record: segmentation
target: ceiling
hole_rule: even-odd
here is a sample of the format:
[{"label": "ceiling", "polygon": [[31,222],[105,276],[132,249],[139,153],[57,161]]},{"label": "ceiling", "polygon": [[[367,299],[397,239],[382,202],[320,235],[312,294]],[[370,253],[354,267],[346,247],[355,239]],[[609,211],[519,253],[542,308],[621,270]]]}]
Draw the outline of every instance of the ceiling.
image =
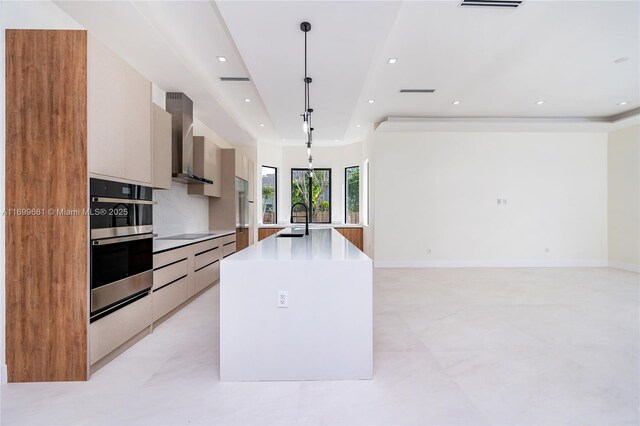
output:
[{"label": "ceiling", "polygon": [[[609,118],[640,107],[640,1],[558,1],[526,0],[516,9],[460,7],[458,1],[267,1],[167,2],[89,2],[55,1],[60,7],[164,90],[185,91],[194,101],[194,113],[222,137],[234,144],[251,144],[258,140],[289,144],[304,141],[299,114],[303,111],[303,35],[298,26],[305,19],[313,25],[308,37],[314,133],[314,141],[319,144],[340,144],[360,141],[371,126],[392,117],[484,117],[498,121],[507,118]],[[220,82],[220,76],[251,77],[251,82]],[[400,93],[399,89],[435,89],[434,93]],[[387,64],[388,58],[397,58],[396,64]],[[217,56],[226,56],[227,62],[219,62]]]}]

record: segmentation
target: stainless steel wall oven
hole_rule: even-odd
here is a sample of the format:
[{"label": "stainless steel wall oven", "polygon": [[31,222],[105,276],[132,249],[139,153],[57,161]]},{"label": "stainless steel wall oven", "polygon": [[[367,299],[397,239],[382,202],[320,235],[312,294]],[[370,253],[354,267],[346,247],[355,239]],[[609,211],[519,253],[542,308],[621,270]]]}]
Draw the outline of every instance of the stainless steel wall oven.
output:
[{"label": "stainless steel wall oven", "polygon": [[91,322],[132,302],[148,295],[153,282],[153,263],[152,188],[142,186],[91,178],[90,183],[90,228],[91,234],[90,297],[90,314]]}]

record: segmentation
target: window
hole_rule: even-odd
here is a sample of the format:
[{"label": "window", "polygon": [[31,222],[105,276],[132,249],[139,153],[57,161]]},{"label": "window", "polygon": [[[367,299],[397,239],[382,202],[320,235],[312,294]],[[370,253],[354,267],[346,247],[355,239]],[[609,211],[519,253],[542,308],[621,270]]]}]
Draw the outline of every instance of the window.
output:
[{"label": "window", "polygon": [[363,174],[364,172],[363,181],[364,190],[363,193],[363,224],[367,227],[370,223],[370,218],[369,214],[370,210],[370,177],[369,161],[367,158],[364,162],[364,167]]},{"label": "window", "polygon": [[277,168],[268,166],[262,166],[262,224],[277,224]]},{"label": "window", "polygon": [[359,165],[345,168],[345,224],[358,224],[360,220],[360,170]]},{"label": "window", "polygon": [[[312,206],[312,212],[310,222],[319,223],[331,223],[331,169],[314,169],[313,175]],[[308,182],[309,173],[308,169],[291,169],[291,206],[299,202],[308,205],[308,191],[309,187]],[[296,207],[296,215],[302,216],[298,211]],[[301,219],[296,219],[295,222],[301,221]]]}]

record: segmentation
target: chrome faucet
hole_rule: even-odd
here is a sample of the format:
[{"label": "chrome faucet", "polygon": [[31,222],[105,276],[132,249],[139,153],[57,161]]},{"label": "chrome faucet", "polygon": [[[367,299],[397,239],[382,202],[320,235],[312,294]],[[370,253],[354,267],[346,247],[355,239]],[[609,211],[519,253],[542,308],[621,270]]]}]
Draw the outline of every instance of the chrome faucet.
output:
[{"label": "chrome faucet", "polygon": [[309,235],[309,212],[306,204],[302,203],[303,202],[299,202],[292,205],[291,210],[291,222],[294,223],[293,220],[294,214],[293,216],[294,208],[299,205],[300,205],[304,207],[305,213],[305,235]]}]

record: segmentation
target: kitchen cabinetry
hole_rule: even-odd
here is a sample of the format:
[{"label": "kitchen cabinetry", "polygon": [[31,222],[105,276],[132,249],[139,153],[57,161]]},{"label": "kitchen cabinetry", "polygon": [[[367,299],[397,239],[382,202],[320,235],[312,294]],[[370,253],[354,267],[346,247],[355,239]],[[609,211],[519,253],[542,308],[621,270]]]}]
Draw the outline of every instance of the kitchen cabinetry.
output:
[{"label": "kitchen cabinetry", "polygon": [[285,228],[259,228],[258,231],[258,240],[260,241],[284,229]]},{"label": "kitchen cabinetry", "polygon": [[359,227],[336,227],[334,229],[344,236],[348,240],[362,251],[363,251],[363,228]]},{"label": "kitchen cabinetry", "polygon": [[93,372],[107,363],[147,334],[162,321],[195,298],[204,290],[219,280],[220,268],[220,261],[223,255],[223,247],[235,247],[235,233],[156,253],[153,257],[153,284],[150,293],[142,294],[138,300],[90,324],[89,329],[89,361]]},{"label": "kitchen cabinetry", "polygon": [[153,189],[171,189],[171,182],[172,178],[171,173],[172,150],[171,129],[171,115],[163,109],[157,105],[153,104],[152,129],[153,153]]},{"label": "kitchen cabinetry", "polygon": [[220,261],[223,257],[223,248],[225,243],[231,242],[235,243],[235,235],[231,235],[210,239],[205,241],[154,254],[154,280],[152,296],[153,314],[154,323],[162,318],[219,280]]},{"label": "kitchen cabinetry", "polygon": [[213,181],[213,184],[188,184],[188,194],[216,197],[220,197],[222,193],[221,187],[222,185],[221,179],[222,175],[222,150],[213,142],[201,136],[193,136],[193,166],[194,174],[208,179]]},{"label": "kitchen cabinetry", "polygon": [[149,333],[152,320],[152,309],[151,298],[147,293],[144,296],[132,303],[106,316],[91,323],[89,327],[89,332],[90,336],[89,343],[89,361],[95,370],[95,365],[106,356],[138,335],[144,333],[145,335]]},{"label": "kitchen cabinetry", "polygon": [[[5,32],[6,94],[5,199],[8,214],[4,217],[6,228],[5,278],[6,334],[6,363],[9,382],[77,381],[88,379],[87,347],[88,309],[88,218],[82,214],[62,217],[47,215],[47,210],[63,208],[68,211],[82,211],[88,207],[87,142],[87,31],[11,30]],[[18,215],[11,213],[12,209],[31,209],[34,213]]]},{"label": "kitchen cabinetry", "polygon": [[89,172],[98,177],[113,178],[152,185],[151,98],[151,82],[144,77],[117,55],[93,37],[89,37],[87,56],[87,130],[89,161]]},{"label": "kitchen cabinetry", "polygon": [[249,180],[249,165],[250,159],[245,155],[237,151],[236,150],[235,157],[235,168],[236,172],[235,175],[236,176],[247,181]]},{"label": "kitchen cabinetry", "polygon": [[[234,249],[240,250],[253,243],[252,234],[255,228],[253,224],[254,216],[253,212],[254,206],[253,200],[254,196],[249,186],[249,166],[250,160],[234,149],[222,149],[221,198],[209,198],[209,229],[236,229],[237,241]],[[249,201],[246,223],[242,211],[239,208],[245,200]],[[242,185],[243,189],[237,191],[236,178],[242,179],[247,182]],[[244,167],[246,166],[245,170],[238,173],[236,167]],[[246,195],[244,199],[242,193]],[[248,223],[248,227],[244,224]]]}]

